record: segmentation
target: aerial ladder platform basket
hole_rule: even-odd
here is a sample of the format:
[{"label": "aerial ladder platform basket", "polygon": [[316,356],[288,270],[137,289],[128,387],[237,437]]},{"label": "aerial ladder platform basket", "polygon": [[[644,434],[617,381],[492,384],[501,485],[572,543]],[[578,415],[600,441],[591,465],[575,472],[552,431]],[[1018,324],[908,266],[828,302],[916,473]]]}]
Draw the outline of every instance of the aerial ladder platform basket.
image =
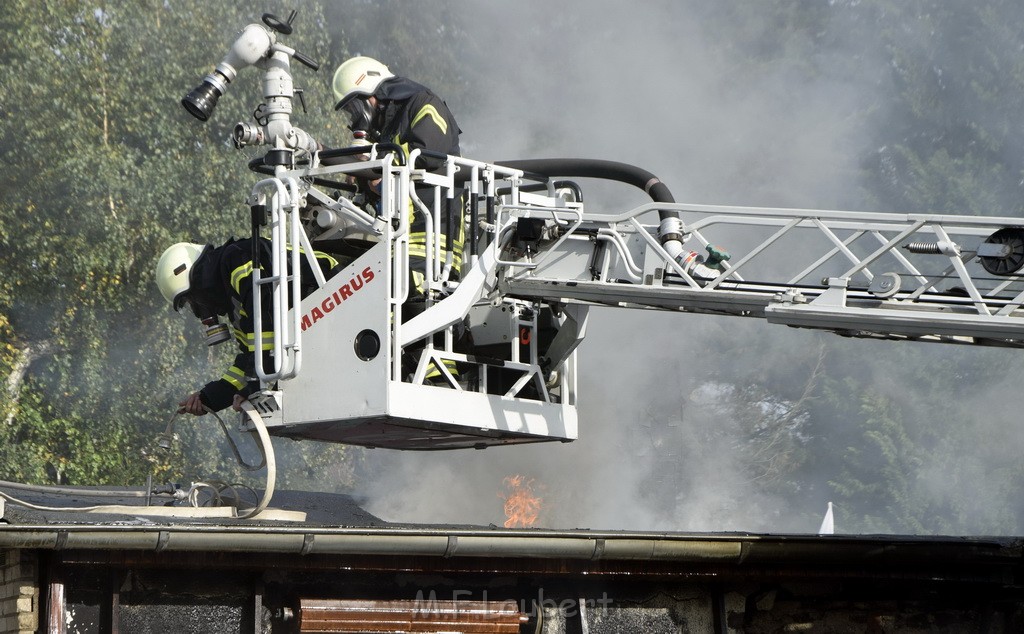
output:
[{"label": "aerial ladder platform basket", "polygon": [[[232,136],[236,147],[269,146],[250,166],[265,175],[251,190],[252,235],[271,239],[270,260],[253,266],[257,349],[272,351],[270,368],[255,355],[262,390],[249,400],[272,435],[399,449],[449,449],[576,439],[578,424],[577,348],[586,334],[590,307],[605,306],[753,317],[788,326],[831,331],[846,336],[1016,347],[1024,346],[1024,223],[1014,218],[714,206],[677,203],[665,184],[641,168],[604,161],[568,159],[485,162],[452,156],[429,156],[382,144],[323,151],[313,136],[292,125],[292,58],[316,71],[317,63],[278,41],[292,32],[293,13],[285,22],[270,14],[242,29],[223,60],[181,102],[197,118],[205,122],[239,70],[252,65],[262,72],[263,103],[254,111],[255,123],[237,123]],[[645,191],[651,202],[619,212],[595,213],[585,209],[581,178],[621,182]],[[339,272],[320,271],[313,251],[333,253],[345,263]],[[301,257],[309,259],[317,290],[301,294]],[[425,257],[411,257],[410,230],[424,226]],[[467,236],[460,260],[450,239],[462,226]],[[648,333],[652,338],[671,339],[676,333]],[[451,221],[450,205],[463,211]]]},{"label": "aerial ladder platform basket", "polygon": [[[523,161],[495,164],[448,156],[442,171],[417,170],[415,153],[405,165],[382,145],[354,162],[328,152],[319,166],[280,171],[255,187],[253,199],[266,218],[276,260],[268,269],[279,272],[257,282],[280,316],[267,328],[276,368],[259,368],[266,390],[255,400],[273,435],[400,449],[448,449],[546,441],[571,441],[577,437],[577,347],[585,336],[590,306],[606,306],[755,317],[777,324],[831,331],[846,336],[1016,347],[1024,345],[1024,279],[1017,273],[1024,264],[1024,231],[1010,218],[712,206],[672,203],[670,195],[619,213],[587,213],[579,182],[559,177],[635,181],[636,167],[591,160]],[[304,299],[296,297],[297,279],[285,260],[340,244],[356,251],[345,268]],[[465,264],[456,272],[442,243],[445,199],[465,206]],[[330,187],[354,178],[381,178],[381,200],[374,208]],[[409,259],[409,221],[414,213],[427,218],[427,258],[414,264]],[[421,267],[425,294],[414,299],[409,270]],[[433,208],[422,203],[421,193],[432,189]]]}]

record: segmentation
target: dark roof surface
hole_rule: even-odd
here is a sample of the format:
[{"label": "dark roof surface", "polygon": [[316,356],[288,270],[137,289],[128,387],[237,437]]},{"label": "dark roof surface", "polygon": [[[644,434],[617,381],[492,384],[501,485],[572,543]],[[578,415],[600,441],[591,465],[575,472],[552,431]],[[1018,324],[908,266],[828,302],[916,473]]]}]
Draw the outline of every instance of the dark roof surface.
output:
[{"label": "dark roof surface", "polygon": [[[43,510],[7,501],[0,522],[0,548],[104,552],[113,556],[130,551],[157,556],[167,553],[226,553],[243,558],[256,554],[263,556],[382,556],[427,558],[438,563],[468,560],[536,562],[557,560],[559,569],[570,567],[593,571],[629,570],[629,574],[689,571],[701,566],[741,574],[757,567],[781,570],[794,568],[844,570],[857,574],[916,575],[922,579],[970,579],[1002,584],[1024,577],[1023,539],[1016,537],[845,535],[653,532],[589,529],[509,529],[505,527],[446,524],[401,524],[386,521],[365,511],[351,495],[280,490],[273,497],[271,508],[305,512],[304,521],[250,520],[227,516],[198,518],[153,515],[128,509],[117,513],[88,513],[72,509],[100,505],[142,505],[146,499],[133,490],[114,491],[83,488],[62,492],[0,486],[0,491]],[[157,498],[155,504],[168,504],[167,498]]]},{"label": "dark roof surface", "polygon": [[[13,525],[42,525],[123,524],[135,521],[151,524],[183,525],[194,524],[243,525],[280,524],[278,520],[263,521],[247,520],[227,517],[203,518],[147,515],[146,498],[136,496],[140,490],[86,487],[64,488],[59,491],[78,491],[74,494],[9,488],[0,485],[0,491],[29,504],[46,509],[24,506],[8,500],[1,521]],[[389,523],[367,512],[351,495],[321,492],[276,491],[271,501],[271,508],[306,513],[305,524],[310,526],[357,527],[384,527]],[[176,502],[167,496],[153,496],[148,502],[155,507],[176,507],[186,511],[190,508],[187,502]],[[105,513],[98,509],[87,512],[76,510],[96,506],[140,507],[138,513]],[[125,491],[123,496],[116,495],[120,491]],[[283,522],[290,525],[296,522]]]}]

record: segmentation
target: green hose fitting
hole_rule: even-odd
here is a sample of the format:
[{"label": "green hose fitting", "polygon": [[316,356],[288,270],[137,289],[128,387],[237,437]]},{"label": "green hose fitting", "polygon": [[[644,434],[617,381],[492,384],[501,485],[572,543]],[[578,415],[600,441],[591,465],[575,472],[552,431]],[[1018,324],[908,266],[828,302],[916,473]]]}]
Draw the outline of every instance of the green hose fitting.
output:
[{"label": "green hose fitting", "polygon": [[708,244],[706,248],[708,255],[703,265],[713,269],[720,270],[722,262],[729,260],[732,256],[727,251],[714,245]]}]

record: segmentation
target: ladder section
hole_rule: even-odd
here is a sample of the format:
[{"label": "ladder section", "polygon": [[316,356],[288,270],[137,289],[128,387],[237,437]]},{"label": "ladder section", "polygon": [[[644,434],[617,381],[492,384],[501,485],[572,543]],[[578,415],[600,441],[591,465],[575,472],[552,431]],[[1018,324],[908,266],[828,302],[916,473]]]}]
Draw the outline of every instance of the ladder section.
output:
[{"label": "ladder section", "polygon": [[[1018,271],[1024,264],[1024,231],[1013,218],[856,212],[652,203],[618,215],[591,214],[558,206],[510,205],[502,210],[502,225],[509,227],[500,262],[500,288],[516,297],[620,306],[761,317],[773,323],[834,331],[849,336],[921,339],[955,343],[1024,346],[1024,280]],[[685,252],[677,259],[672,258],[659,242],[658,226],[644,223],[657,210],[671,210],[680,216]],[[710,253],[708,245],[729,255],[714,271],[697,263]]]},{"label": "ladder section", "polygon": [[[287,248],[292,244],[298,244],[303,233],[298,223],[298,186],[295,179],[270,178],[260,181],[254,187],[251,199],[254,209],[261,209],[265,218],[253,218],[253,235],[258,235],[259,224],[264,221],[270,226],[270,263],[260,263],[261,249],[254,244],[252,269],[255,369],[260,381],[269,382],[296,376],[301,366],[300,328],[294,313],[289,320],[289,305],[298,305],[300,283],[299,250]],[[264,359],[260,351],[270,349],[273,368],[264,367]],[[269,313],[263,310],[264,301],[272,304]],[[262,323],[265,314],[270,316],[270,324]],[[263,273],[264,264],[269,270],[269,276]]]}]

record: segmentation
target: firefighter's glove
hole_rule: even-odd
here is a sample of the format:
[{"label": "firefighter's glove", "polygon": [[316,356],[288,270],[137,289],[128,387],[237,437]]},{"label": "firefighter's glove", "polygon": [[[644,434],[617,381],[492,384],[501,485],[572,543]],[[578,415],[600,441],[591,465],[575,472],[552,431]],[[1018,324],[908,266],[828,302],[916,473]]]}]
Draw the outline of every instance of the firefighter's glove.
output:
[{"label": "firefighter's glove", "polygon": [[199,416],[206,414],[206,409],[199,392],[194,392],[179,403],[178,413],[187,413]]}]

